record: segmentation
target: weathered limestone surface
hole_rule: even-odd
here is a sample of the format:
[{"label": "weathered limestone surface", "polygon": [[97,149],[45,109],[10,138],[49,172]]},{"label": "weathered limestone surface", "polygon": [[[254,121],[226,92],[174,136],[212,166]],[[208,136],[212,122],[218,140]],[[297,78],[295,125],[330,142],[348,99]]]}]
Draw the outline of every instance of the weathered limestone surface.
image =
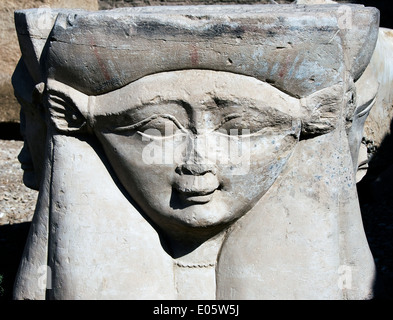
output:
[{"label": "weathered limestone surface", "polygon": [[377,45],[369,66],[370,71],[379,83],[379,88],[375,104],[371,111],[369,116],[366,121],[364,134],[367,139],[372,141],[379,147],[386,135],[391,134],[391,122],[393,118],[393,64],[391,54],[393,47],[393,30],[384,28],[380,28]]},{"label": "weathered limestone surface", "polygon": [[[339,5],[296,5],[154,7],[121,9],[93,12],[70,10],[26,10],[16,12],[16,26],[23,57],[14,73],[13,82],[26,122],[26,149],[35,170],[26,173],[26,180],[40,191],[36,212],[15,286],[15,299],[366,299],[372,297],[375,268],[362,226],[355,179],[359,149],[359,135],[377,93],[376,79],[364,72],[370,62],[378,35],[379,12],[375,9],[350,4],[351,24],[347,24]],[[45,24],[36,25],[44,17]],[[368,85],[371,91],[360,90]]]},{"label": "weathered limestone surface", "polygon": [[364,133],[365,141],[370,149],[375,147],[376,151],[368,162],[367,168],[367,175],[360,186],[364,191],[363,195],[379,203],[384,203],[384,201],[389,201],[391,192],[390,188],[393,170],[392,148],[393,146],[392,136],[393,100],[393,61],[390,53],[393,48],[393,31],[390,29],[380,28],[378,40],[374,53],[366,72],[371,76],[377,79],[379,86],[377,95],[375,99],[375,103],[365,123]]},{"label": "weathered limestone surface", "polygon": [[[143,6],[150,6],[173,5],[235,5],[242,4],[240,5],[249,4],[271,4],[275,3],[282,4],[288,4],[296,2],[300,4],[313,4],[332,3],[332,0],[228,0],[163,0],[98,0],[100,10],[101,9],[110,9],[122,7]],[[348,0],[337,0],[333,1],[338,3],[345,2],[355,2]]]},{"label": "weathered limestone surface", "polygon": [[[226,0],[98,0],[99,8],[102,9],[110,9],[123,7],[144,6],[181,5],[233,5],[242,4],[240,5],[249,4],[270,4],[273,2],[270,0],[234,0],[230,1]],[[280,4],[288,4],[293,2],[293,0],[277,0],[276,2]]]},{"label": "weathered limestone surface", "polygon": [[[385,194],[383,185],[388,183],[390,175],[388,168],[392,165],[390,154],[390,142],[393,113],[393,60],[390,53],[393,48],[393,30],[380,27],[376,47],[369,65],[363,75],[362,80],[357,82],[357,91],[360,98],[358,99],[364,106],[359,108],[360,116],[355,124],[358,130],[353,130],[352,139],[357,141],[357,145],[363,139],[363,143],[360,146],[358,164],[357,180],[359,183],[368,172],[368,183],[373,184],[373,188],[369,190],[377,200]],[[375,184],[381,184],[378,188]],[[371,171],[367,170],[371,167]],[[364,128],[363,133],[361,128]]]}]

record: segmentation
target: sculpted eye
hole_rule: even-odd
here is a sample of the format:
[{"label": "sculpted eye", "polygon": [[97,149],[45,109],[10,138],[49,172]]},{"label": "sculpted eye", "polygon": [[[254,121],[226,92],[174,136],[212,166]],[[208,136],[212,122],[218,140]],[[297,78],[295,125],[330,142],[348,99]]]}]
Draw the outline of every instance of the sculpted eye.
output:
[{"label": "sculpted eye", "polygon": [[172,136],[182,129],[182,127],[174,117],[168,117],[159,116],[142,125],[137,129],[138,133],[151,136],[163,137],[167,137]]},{"label": "sculpted eye", "polygon": [[136,131],[143,136],[152,137],[169,137],[179,133],[179,132],[187,132],[184,128],[176,118],[170,115],[166,114],[153,115],[143,120],[131,125],[119,127],[115,128],[114,132],[123,132]]},{"label": "sculpted eye", "polygon": [[242,115],[237,113],[236,113],[225,116],[219,126],[219,131],[222,132],[225,130],[229,135],[231,129],[246,129],[243,127],[247,124],[245,123],[244,123]]},{"label": "sculpted eye", "polygon": [[263,125],[261,121],[253,119],[250,115],[243,115],[238,113],[234,113],[224,117],[224,118],[219,125],[216,130],[217,131],[223,134],[232,135],[243,135],[252,134],[257,132],[263,129]]},{"label": "sculpted eye", "polygon": [[249,108],[241,113],[232,113],[224,117],[220,124],[217,126],[216,131],[222,134],[233,136],[261,135],[264,134],[276,133],[292,127],[292,117],[272,108],[266,108],[263,110],[259,110],[255,108]]}]

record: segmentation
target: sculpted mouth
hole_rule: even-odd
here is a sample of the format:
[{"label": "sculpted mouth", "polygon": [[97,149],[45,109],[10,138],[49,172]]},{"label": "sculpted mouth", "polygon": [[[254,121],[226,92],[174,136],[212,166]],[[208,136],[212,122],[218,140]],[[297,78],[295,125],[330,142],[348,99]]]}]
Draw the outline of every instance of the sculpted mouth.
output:
[{"label": "sculpted mouth", "polygon": [[21,169],[24,171],[34,171],[34,168],[32,163],[21,163]]},{"label": "sculpted mouth", "polygon": [[188,191],[176,189],[179,192],[180,196],[184,201],[192,203],[199,203],[201,204],[209,202],[213,197],[214,194],[217,189],[216,189],[209,191],[202,191],[188,190]]},{"label": "sculpted mouth", "polygon": [[211,201],[215,193],[219,188],[219,183],[215,176],[195,176],[189,175],[191,176],[183,176],[177,181],[173,185],[174,189],[177,191],[180,196],[180,198],[187,202],[194,203],[198,203],[202,204]]}]

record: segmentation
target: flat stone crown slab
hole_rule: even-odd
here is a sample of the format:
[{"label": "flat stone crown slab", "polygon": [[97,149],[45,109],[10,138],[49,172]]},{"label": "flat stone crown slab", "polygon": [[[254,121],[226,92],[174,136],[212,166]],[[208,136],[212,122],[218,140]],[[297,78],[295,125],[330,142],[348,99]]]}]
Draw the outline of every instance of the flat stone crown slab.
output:
[{"label": "flat stone crown slab", "polygon": [[[360,5],[347,5],[344,13],[341,5],[315,5],[311,6],[297,5],[242,5],[238,6],[189,6],[126,8],[95,12],[59,10],[47,44],[47,49],[43,73],[49,77],[69,85],[86,94],[95,95],[112,91],[149,74],[160,72],[187,69],[205,69],[231,72],[251,76],[269,83],[294,96],[303,97],[315,91],[342,82],[344,71],[348,70],[356,81],[369,62],[370,54],[374,48],[378,33],[379,13],[377,9],[364,7]],[[18,34],[29,34],[28,17],[36,13],[31,10],[21,10],[15,15]]]}]

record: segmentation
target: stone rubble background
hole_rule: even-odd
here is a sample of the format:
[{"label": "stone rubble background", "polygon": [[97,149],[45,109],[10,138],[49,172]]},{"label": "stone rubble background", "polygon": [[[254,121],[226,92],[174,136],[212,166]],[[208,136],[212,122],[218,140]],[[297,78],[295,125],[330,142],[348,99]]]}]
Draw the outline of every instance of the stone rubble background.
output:
[{"label": "stone rubble background", "polygon": [[0,225],[13,224],[26,222],[31,220],[34,211],[37,198],[37,191],[27,188],[22,181],[23,172],[20,167],[17,157],[23,145],[23,141],[5,140],[0,140],[0,163],[1,167],[0,176]]}]

